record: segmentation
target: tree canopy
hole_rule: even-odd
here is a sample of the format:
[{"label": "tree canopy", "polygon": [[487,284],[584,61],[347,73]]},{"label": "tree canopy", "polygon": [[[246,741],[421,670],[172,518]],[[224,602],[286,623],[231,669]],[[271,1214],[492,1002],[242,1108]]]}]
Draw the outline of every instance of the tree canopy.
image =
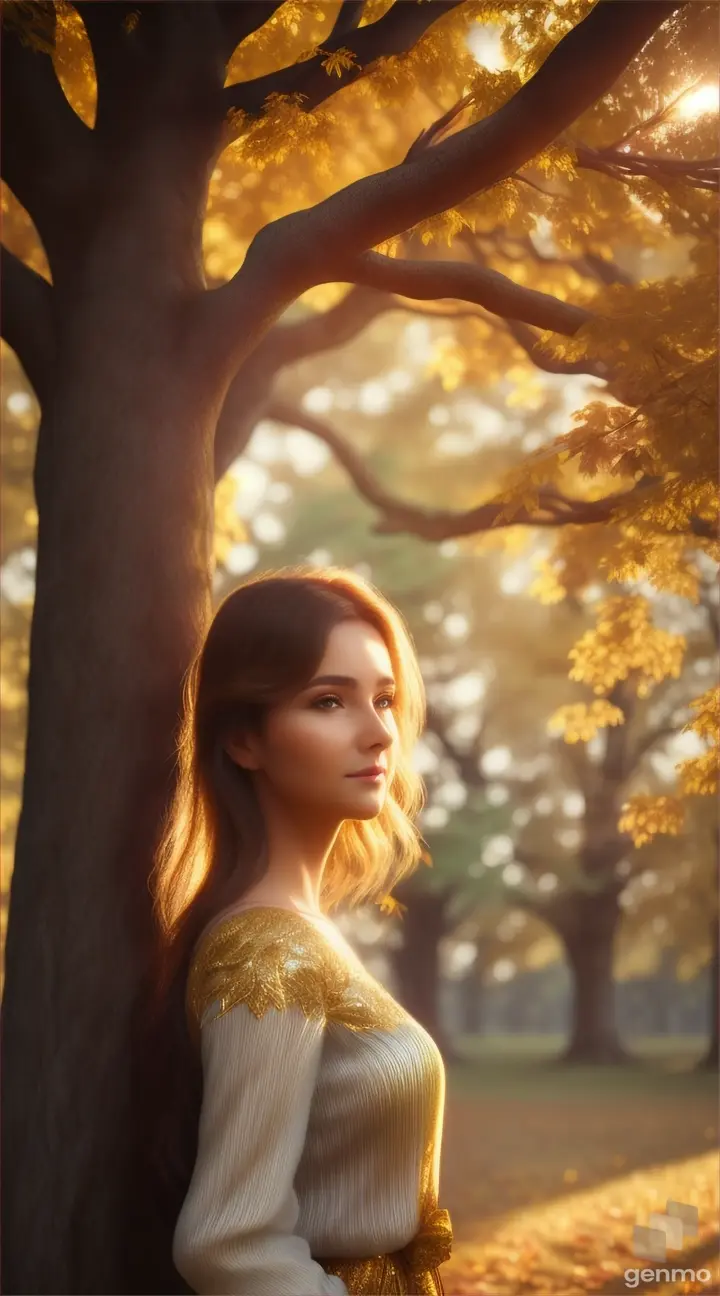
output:
[{"label": "tree canopy", "polygon": [[[558,528],[537,580],[536,595],[549,603],[588,588],[598,575],[624,587],[597,605],[597,624],[575,648],[571,677],[587,684],[595,699],[558,713],[570,742],[620,720],[606,697],[626,677],[640,695],[682,670],[683,636],[654,624],[648,592],[655,589],[697,602],[706,595],[708,566],[719,558],[717,542],[715,136],[712,89],[717,36],[708,5],[647,6],[632,19],[585,0],[528,6],[518,3],[346,4],[285,2],[221,7],[227,64],[223,116],[202,231],[205,270],[221,326],[238,334],[236,375],[219,425],[216,458],[220,478],[259,412],[295,419],[326,440],[376,509],[384,532],[408,530],[432,540],[472,536],[509,524]],[[439,490],[425,507],[372,478],[356,449],[325,421],[273,399],[272,382],[285,365],[359,330],[381,310],[412,307],[412,299],[462,299],[473,306],[426,306],[446,317],[432,360],[448,391],[511,382],[511,403],[533,402],[533,370],[595,379],[593,398],[574,415],[574,427],[525,454],[501,478],[474,462],[465,507],[443,507]],[[45,282],[57,213],[39,172],[52,163],[78,222],[83,202],[75,167],[98,146],[110,162],[117,118],[127,110],[131,77],[163,67],[162,32],[147,7],[14,3],[5,17],[20,46],[7,39],[9,95],[34,131],[6,150],[5,227],[7,244],[22,261],[5,265],[5,330],[41,398],[49,328]],[[637,842],[680,827],[684,794],[711,794],[717,787],[718,692],[699,695],[691,725],[706,749],[679,769],[678,796],[633,798],[621,821]],[[260,393],[247,369],[263,370],[258,355],[243,363],[255,326],[238,325],[234,296],[252,280],[253,251],[260,246],[283,305],[306,290],[300,315],[270,331]],[[230,486],[221,482],[215,520],[232,539]],[[556,105],[547,88],[552,75],[563,88]]]},{"label": "tree canopy", "polygon": [[[146,1162],[140,1016],[154,945],[147,879],[168,793],[181,680],[210,616],[213,568],[243,540],[227,476],[261,419],[306,431],[327,446],[384,531],[473,552],[524,539],[536,547],[539,613],[564,626],[578,614],[572,678],[551,705],[568,740],[601,733],[613,753],[627,736],[627,696],[642,709],[688,675],[693,604],[711,600],[716,547],[714,207],[719,172],[711,108],[718,47],[713,7],[674,0],[544,0],[536,4],[475,0],[147,3],[17,3],[2,7],[3,226],[2,325],[13,387],[2,456],[12,521],[3,538],[3,593],[13,610],[13,643],[2,653],[3,692],[21,729],[31,603],[27,756],[3,749],[10,833],[23,779],[6,962],[4,1145],[8,1290],[177,1291],[164,1235],[149,1224],[160,1196]],[[383,446],[338,404],[306,400],[295,373],[397,311],[429,314],[407,344],[427,348],[425,385],[414,382],[415,434]],[[683,796],[659,801],[650,778],[619,813],[636,842],[681,824]],[[696,691],[698,751],[677,793],[711,790],[717,694]],[[584,384],[575,405],[549,380]],[[493,449],[478,431],[494,422],[506,444]],[[137,1185],[129,1230],[125,1186]],[[571,931],[580,969],[583,932]],[[446,423],[423,401],[432,392]]]}]

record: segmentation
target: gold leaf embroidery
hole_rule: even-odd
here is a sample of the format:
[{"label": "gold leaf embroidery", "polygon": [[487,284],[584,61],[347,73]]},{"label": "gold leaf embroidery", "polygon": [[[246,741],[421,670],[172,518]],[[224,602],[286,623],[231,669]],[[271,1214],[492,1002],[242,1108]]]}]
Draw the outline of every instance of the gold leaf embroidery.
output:
[{"label": "gold leaf embroidery", "polygon": [[210,1003],[219,1002],[217,1018],[243,1002],[260,1019],[270,1007],[281,1010],[297,1005],[308,1018],[322,1019],[354,1030],[391,1029],[407,1019],[407,1015],[386,990],[359,966],[353,966],[309,920],[282,908],[256,907],[238,914],[219,924],[200,944],[190,968],[187,990],[187,1015],[196,1033]]}]

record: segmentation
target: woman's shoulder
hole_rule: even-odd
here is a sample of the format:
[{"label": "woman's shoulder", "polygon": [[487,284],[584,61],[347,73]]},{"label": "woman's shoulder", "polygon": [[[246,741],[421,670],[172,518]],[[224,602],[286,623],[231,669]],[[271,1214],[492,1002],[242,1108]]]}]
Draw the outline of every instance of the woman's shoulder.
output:
[{"label": "woman's shoulder", "polygon": [[187,989],[188,1018],[198,1028],[208,1005],[218,1002],[218,1017],[243,1002],[258,1019],[270,1008],[281,1010],[298,1005],[307,1017],[325,1017],[330,996],[350,976],[341,956],[315,924],[297,912],[271,905],[254,905],[234,912],[208,929],[198,943],[190,966]]}]

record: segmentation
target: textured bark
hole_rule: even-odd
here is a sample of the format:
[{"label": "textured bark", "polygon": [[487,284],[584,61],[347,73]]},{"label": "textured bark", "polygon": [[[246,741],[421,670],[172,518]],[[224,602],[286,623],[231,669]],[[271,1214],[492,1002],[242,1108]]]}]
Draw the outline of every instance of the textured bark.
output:
[{"label": "textured bark", "polygon": [[[127,1292],[126,1263],[130,1258],[122,1204],[131,1182],[142,1191],[142,1170],[131,1162],[128,1132],[134,1125],[129,1056],[133,1017],[141,1005],[152,935],[146,884],[158,827],[172,779],[172,744],[182,677],[209,617],[209,546],[212,511],[211,449],[216,409],[182,374],[172,353],[169,323],[139,299],[131,317],[132,335],[119,338],[111,301],[76,324],[51,413],[41,428],[36,475],[40,519],[36,599],[32,626],[27,761],[11,898],[4,1004],[3,1147],[3,1289],[9,1292]],[[144,1290],[161,1291],[148,1274]]]}]

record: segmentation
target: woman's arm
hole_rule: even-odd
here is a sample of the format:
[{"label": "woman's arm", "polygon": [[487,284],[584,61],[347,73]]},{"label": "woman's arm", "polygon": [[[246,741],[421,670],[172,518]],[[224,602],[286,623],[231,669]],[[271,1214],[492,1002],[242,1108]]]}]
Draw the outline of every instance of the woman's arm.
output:
[{"label": "woman's arm", "polygon": [[312,1260],[308,1242],[294,1232],[300,1210],[293,1182],[304,1144],[310,1106],[322,1047],[324,1020],[306,1016],[298,1005],[267,1009],[259,1019],[243,1002],[203,1025],[201,1035],[204,1085],[197,1158],[189,1190],[176,1226],[173,1248],[174,1264],[191,1287],[203,1296],[348,1296],[345,1284]]}]

